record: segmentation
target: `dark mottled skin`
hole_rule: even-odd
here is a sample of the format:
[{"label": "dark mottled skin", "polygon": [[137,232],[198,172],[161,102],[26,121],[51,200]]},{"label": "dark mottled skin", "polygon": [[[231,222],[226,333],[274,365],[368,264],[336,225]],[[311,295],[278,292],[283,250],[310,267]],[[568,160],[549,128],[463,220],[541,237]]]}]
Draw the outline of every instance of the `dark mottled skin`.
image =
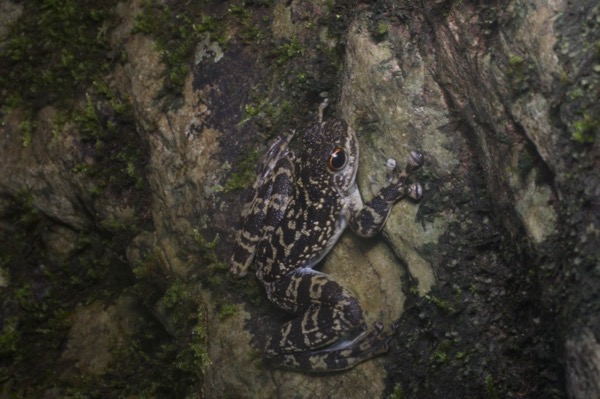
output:
[{"label": "dark mottled skin", "polygon": [[253,259],[257,267],[257,277],[263,283],[268,297],[274,304],[296,316],[272,335],[265,348],[266,359],[280,367],[309,371],[329,371],[346,369],[387,350],[390,333],[378,322],[369,328],[365,323],[360,305],[352,293],[327,275],[312,269],[329,251],[347,226],[360,236],[371,237],[383,227],[395,202],[407,195],[417,199],[421,196],[421,187],[417,184],[407,185],[406,180],[411,170],[420,166],[424,160],[421,154],[413,152],[406,169],[391,175],[386,185],[367,204],[363,203],[355,181],[358,164],[358,144],[355,134],[343,121],[332,120],[312,125],[303,133],[301,149],[297,155],[289,149],[289,144],[295,133],[279,138],[270,148],[253,188],[253,196],[242,214],[242,228],[238,233],[230,270],[235,276],[244,277]]}]

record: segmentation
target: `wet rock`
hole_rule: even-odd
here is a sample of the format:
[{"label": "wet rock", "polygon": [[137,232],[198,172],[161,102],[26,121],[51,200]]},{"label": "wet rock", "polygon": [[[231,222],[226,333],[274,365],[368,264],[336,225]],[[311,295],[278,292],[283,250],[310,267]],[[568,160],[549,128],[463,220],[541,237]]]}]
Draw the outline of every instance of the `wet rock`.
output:
[{"label": "wet rock", "polygon": [[127,343],[127,337],[131,336],[144,326],[145,322],[139,315],[139,305],[137,299],[129,296],[122,296],[112,305],[105,307],[100,303],[96,303],[89,306],[81,307],[71,314],[70,327],[67,343],[60,362],[67,366],[65,374],[71,373],[70,368],[74,368],[78,374],[93,375],[100,375],[105,372],[117,350]]},{"label": "wet rock", "polygon": [[[80,233],[91,230],[118,240],[115,230],[128,230],[122,258],[131,266],[132,284],[140,286],[144,273],[155,273],[153,284],[163,289],[174,281],[185,281],[205,314],[209,361],[202,373],[206,397],[384,397],[392,393],[408,397],[515,397],[524,395],[580,398],[597,396],[598,281],[598,119],[598,5],[588,0],[575,5],[562,1],[492,3],[470,2],[377,2],[337,4],[320,1],[249,2],[249,10],[219,5],[218,23],[234,18],[220,38],[207,20],[197,21],[196,30],[206,29],[190,57],[191,71],[175,98],[163,95],[167,73],[163,51],[148,35],[130,32],[143,5],[137,1],[118,3],[118,22],[109,39],[126,57],[106,74],[109,87],[131,103],[133,138],[145,149],[144,176],[148,185],[144,207],[117,184],[101,194],[88,175],[76,171],[100,164],[94,147],[74,123],[56,129],[57,108],[47,105],[36,114],[33,141],[21,132],[27,110],[17,107],[4,111],[0,135],[0,195],[13,199],[26,192],[33,208],[55,223],[41,234],[50,260],[57,264],[70,264],[79,253]],[[385,162],[392,156],[402,165],[412,149],[422,150],[426,163],[413,177],[424,185],[424,198],[418,203],[406,200],[396,205],[382,234],[367,241],[346,232],[321,267],[358,295],[369,321],[380,320],[401,326],[388,355],[363,363],[348,372],[319,376],[273,369],[261,360],[261,348],[268,334],[288,316],[269,304],[252,273],[242,281],[233,281],[224,273],[244,195],[240,190],[252,183],[248,166],[265,148],[270,137],[313,119],[323,90],[333,99],[327,115],[345,119],[357,132],[361,147],[358,183],[365,200],[370,197],[372,182],[385,180]],[[70,330],[61,362],[71,365],[64,378],[78,372],[101,377],[136,319],[132,297],[122,296],[108,308],[96,303],[75,309],[69,318]],[[179,337],[173,309],[166,310],[162,291],[144,301],[170,334]],[[10,289],[9,267],[0,264],[0,286]],[[1,2],[2,16],[21,12],[10,2]],[[13,228],[2,210],[1,231],[10,233]],[[228,188],[233,175],[243,183]],[[91,88],[81,97],[94,98]],[[101,111],[101,101],[90,101]]]}]

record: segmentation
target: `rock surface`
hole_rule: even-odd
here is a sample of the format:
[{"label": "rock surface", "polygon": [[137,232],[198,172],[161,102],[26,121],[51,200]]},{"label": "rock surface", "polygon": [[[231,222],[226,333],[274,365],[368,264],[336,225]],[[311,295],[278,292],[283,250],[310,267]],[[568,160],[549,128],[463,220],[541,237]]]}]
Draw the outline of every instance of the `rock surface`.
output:
[{"label": "rock surface", "polygon": [[[123,55],[99,76],[107,87],[88,81],[70,106],[76,115],[61,124],[64,105],[48,103],[36,108],[2,99],[0,138],[0,264],[2,395],[58,397],[74,392],[108,398],[118,391],[136,397],[389,397],[400,398],[497,397],[593,398],[599,396],[600,265],[600,135],[600,5],[591,0],[574,3],[559,0],[494,2],[301,1],[208,2],[205,8],[134,0],[118,3],[107,38],[112,53]],[[366,241],[346,232],[321,267],[356,292],[369,319],[400,324],[389,353],[342,373],[314,375],[277,370],[260,361],[260,348],[268,336],[287,316],[271,305],[254,277],[234,281],[225,272],[246,187],[252,184],[254,165],[271,137],[314,120],[323,91],[333,102],[325,117],[341,117],[356,129],[361,146],[359,185],[364,198],[370,197],[371,178],[383,178],[388,156],[402,163],[413,148],[423,150],[427,162],[416,176],[426,189],[423,201],[398,203],[381,235]],[[145,30],[138,16],[149,12],[148,4],[172,18],[176,41],[164,42],[164,25]],[[10,47],[11,24],[24,14],[19,5],[3,0],[0,9],[11,11],[0,19],[0,46]],[[190,36],[193,44],[183,63],[191,67],[180,82],[169,59]],[[18,350],[42,337],[52,344],[32,354]],[[38,354],[46,371],[35,378],[25,372]],[[1,56],[0,72],[14,67],[8,56]],[[13,94],[4,79],[3,95]],[[78,372],[88,376],[79,386]]]}]

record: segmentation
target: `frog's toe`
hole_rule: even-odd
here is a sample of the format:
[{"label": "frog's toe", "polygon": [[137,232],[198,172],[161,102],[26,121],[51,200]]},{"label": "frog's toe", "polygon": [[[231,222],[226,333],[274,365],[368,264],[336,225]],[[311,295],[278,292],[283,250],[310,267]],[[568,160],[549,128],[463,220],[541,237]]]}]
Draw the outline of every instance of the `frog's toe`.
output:
[{"label": "frog's toe", "polygon": [[397,165],[396,159],[390,158],[386,161],[386,170],[390,173],[396,169]]},{"label": "frog's toe", "polygon": [[369,182],[370,188],[372,194],[375,195],[377,194],[381,187],[375,176],[371,175],[370,174],[368,178]]},{"label": "frog's toe", "polygon": [[412,199],[417,200],[417,201],[421,199],[423,195],[423,189],[420,183],[412,183],[408,188],[408,194]]},{"label": "frog's toe", "polygon": [[422,166],[424,162],[424,154],[419,151],[411,151],[410,156],[408,163],[410,167],[411,171]]}]

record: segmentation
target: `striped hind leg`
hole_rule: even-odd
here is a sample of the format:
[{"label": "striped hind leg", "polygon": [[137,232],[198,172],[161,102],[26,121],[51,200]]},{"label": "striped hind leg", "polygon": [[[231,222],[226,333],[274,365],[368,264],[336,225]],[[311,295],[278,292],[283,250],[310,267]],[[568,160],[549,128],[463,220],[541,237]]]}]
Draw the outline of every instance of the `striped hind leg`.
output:
[{"label": "striped hind leg", "polygon": [[362,310],[356,298],[347,290],[329,276],[309,269],[302,269],[294,272],[266,286],[269,297],[275,304],[296,315],[294,319],[286,323],[271,338],[267,343],[265,353],[268,360],[277,366],[310,371],[324,371],[345,369],[387,350],[388,333],[384,338],[383,328],[378,325],[368,329],[364,321]]},{"label": "striped hind leg", "polygon": [[331,346],[310,351],[289,353],[283,353],[270,357],[269,361],[273,364],[279,367],[298,370],[318,372],[337,371],[348,369],[353,367],[362,362],[380,354],[386,353],[389,349],[388,344],[393,334],[393,331],[385,331],[382,323],[375,323],[373,326],[354,337],[348,337]]}]

